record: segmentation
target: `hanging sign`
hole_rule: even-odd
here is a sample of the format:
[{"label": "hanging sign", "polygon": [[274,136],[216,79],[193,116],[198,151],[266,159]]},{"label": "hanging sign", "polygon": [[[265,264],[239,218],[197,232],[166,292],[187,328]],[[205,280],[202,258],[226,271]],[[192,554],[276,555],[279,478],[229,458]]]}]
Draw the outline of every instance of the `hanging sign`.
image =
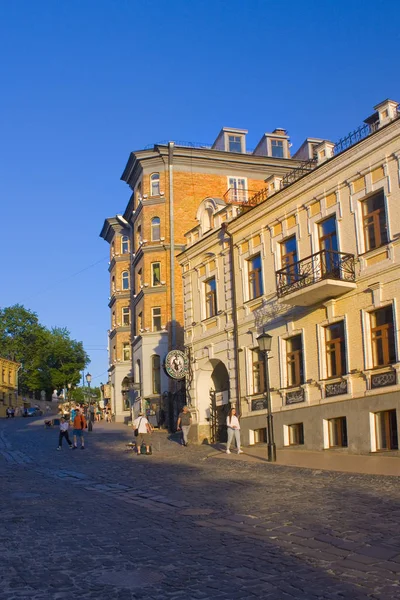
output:
[{"label": "hanging sign", "polygon": [[168,375],[173,378],[179,380],[184,379],[188,371],[188,359],[185,353],[179,350],[171,350],[167,355],[165,359],[165,369]]}]

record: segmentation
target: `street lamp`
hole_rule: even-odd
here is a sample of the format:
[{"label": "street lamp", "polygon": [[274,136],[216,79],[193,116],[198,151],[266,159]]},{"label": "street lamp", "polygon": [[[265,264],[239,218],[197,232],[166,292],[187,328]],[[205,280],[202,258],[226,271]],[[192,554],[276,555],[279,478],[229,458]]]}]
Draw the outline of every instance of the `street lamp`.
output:
[{"label": "street lamp", "polygon": [[264,332],[259,336],[257,338],[257,342],[264,359],[264,369],[265,391],[268,412],[267,417],[268,447],[268,462],[276,462],[276,446],[274,441],[273,418],[271,404],[271,399],[269,379],[269,368],[268,363],[269,357],[268,355],[271,349],[272,341],[272,336]]},{"label": "street lamp", "polygon": [[90,386],[92,378],[91,374],[87,372],[86,376],[86,380],[89,390],[89,395],[88,414],[88,431],[92,431],[93,427],[92,414],[90,408],[91,410],[91,393]]}]

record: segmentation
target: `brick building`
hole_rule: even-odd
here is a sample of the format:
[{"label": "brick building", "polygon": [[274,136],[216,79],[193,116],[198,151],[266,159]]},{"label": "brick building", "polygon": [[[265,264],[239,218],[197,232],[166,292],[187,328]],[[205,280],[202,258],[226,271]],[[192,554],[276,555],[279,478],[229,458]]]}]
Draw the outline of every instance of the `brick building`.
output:
[{"label": "brick building", "polygon": [[[189,394],[196,425],[193,432],[200,439],[223,439],[226,414],[231,402],[240,409],[243,442],[247,445],[265,441],[267,408],[263,358],[256,339],[263,331],[272,336],[272,349],[268,357],[276,445],[311,449],[347,449],[352,452],[398,451],[398,434],[400,422],[400,121],[397,102],[386,100],[375,107],[374,112],[356,131],[336,143],[309,138],[294,156],[305,160],[301,167],[284,176],[275,171],[266,175],[266,189],[241,204],[232,207],[221,199],[214,202],[211,230],[201,224],[188,231],[186,250],[178,257],[183,269],[185,342],[190,351],[193,374]],[[210,205],[205,199],[198,210],[203,214]]]},{"label": "brick building", "polygon": [[[101,235],[110,245],[121,236],[128,236],[129,252],[118,261],[113,257],[110,266],[110,310],[118,315],[117,302],[120,298],[121,308],[126,308],[126,300],[130,296],[131,333],[131,368],[129,372],[127,360],[120,364],[119,344],[126,344],[130,333],[111,318],[111,329],[109,333],[110,365],[113,387],[113,408],[119,421],[129,417],[129,403],[136,413],[141,408],[157,414],[162,407],[174,419],[170,406],[163,405],[163,399],[184,389],[184,382],[174,382],[166,374],[163,367],[165,357],[170,349],[184,348],[182,276],[176,257],[184,248],[186,232],[198,225],[201,218],[203,228],[211,229],[216,196],[230,203],[242,202],[265,187],[265,178],[273,174],[281,177],[300,163],[290,157],[289,138],[282,128],[264,135],[253,152],[246,150],[246,130],[223,128],[213,145],[197,145],[172,142],[157,144],[150,148],[132,153],[121,177],[133,191],[124,214],[105,221]],[[129,292],[122,298],[122,272],[126,273],[129,257]],[[209,198],[209,207],[199,214],[199,205],[204,198]],[[127,383],[130,390],[130,402],[127,402]],[[113,276],[117,288],[113,292]]]}]

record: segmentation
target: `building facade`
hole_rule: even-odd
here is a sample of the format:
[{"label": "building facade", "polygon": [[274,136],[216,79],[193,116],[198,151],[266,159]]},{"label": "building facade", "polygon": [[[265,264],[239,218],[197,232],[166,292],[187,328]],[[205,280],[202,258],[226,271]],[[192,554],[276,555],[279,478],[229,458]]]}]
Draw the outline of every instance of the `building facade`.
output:
[{"label": "building facade", "polygon": [[336,144],[309,138],[296,154],[305,160],[303,165],[285,176],[275,173],[267,177],[264,193],[235,208],[219,205],[213,216],[214,230],[206,232],[200,226],[187,233],[187,245],[179,260],[183,270],[184,290],[185,344],[190,351],[192,370],[190,398],[197,425],[197,439],[222,439],[227,409],[233,402],[241,411],[243,443],[251,444],[266,441],[266,388],[263,357],[258,348],[257,338],[263,331],[272,336],[272,349],[268,359],[275,438],[278,447],[290,446],[314,450],[345,448],[351,452],[398,451],[398,435],[400,423],[400,337],[400,122],[397,102],[387,100],[376,106],[374,112],[359,129]]},{"label": "building facade", "polygon": [[[100,235],[112,245],[118,221],[123,228],[123,234],[129,237],[129,288],[131,323],[130,337],[131,347],[131,367],[129,372],[130,404],[135,413],[144,409],[152,416],[161,412],[170,412],[170,406],[164,406],[167,397],[180,393],[184,399],[185,381],[175,382],[168,376],[163,368],[165,357],[171,349],[184,349],[182,274],[176,257],[185,248],[185,232],[201,223],[204,230],[212,230],[215,209],[213,195],[224,198],[223,202],[233,205],[246,201],[265,187],[265,177],[273,173],[283,176],[299,164],[298,160],[290,158],[289,139],[285,131],[280,129],[264,135],[254,152],[249,152],[246,147],[246,130],[223,128],[213,145],[197,145],[172,142],[157,144],[149,149],[138,151],[131,154],[121,179],[131,187],[132,194],[124,214],[107,220]],[[109,333],[111,373],[116,371],[116,356],[113,352],[113,341],[119,335],[113,322]],[[118,389],[127,373],[126,367],[119,379],[114,381],[115,397],[123,393]],[[206,210],[199,212],[199,204],[204,197],[209,198]],[[110,277],[120,263],[110,264]],[[121,404],[115,401],[117,419]],[[113,295],[111,291],[110,310],[113,311]],[[177,415],[170,415],[173,421]]]},{"label": "building facade", "polygon": [[6,416],[6,411],[8,407],[15,407],[23,405],[22,399],[18,399],[18,372],[21,365],[18,363],[9,359],[0,357],[0,418]]},{"label": "building facade", "polygon": [[131,282],[130,270],[131,260],[131,248],[130,229],[118,214],[115,218],[106,219],[100,235],[109,243],[110,247],[109,273],[110,277],[110,293],[108,305],[110,309],[110,328],[108,332],[109,372],[109,383],[103,386],[103,392],[104,400],[111,403],[111,407],[117,421],[122,422],[127,421],[130,417],[129,388],[131,365]]}]

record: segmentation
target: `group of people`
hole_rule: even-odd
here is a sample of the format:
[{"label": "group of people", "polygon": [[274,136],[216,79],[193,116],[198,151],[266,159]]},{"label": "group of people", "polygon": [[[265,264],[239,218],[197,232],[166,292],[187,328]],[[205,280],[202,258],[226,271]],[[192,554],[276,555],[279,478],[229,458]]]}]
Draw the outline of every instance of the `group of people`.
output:
[{"label": "group of people", "polygon": [[[151,440],[150,436],[153,430],[153,428],[146,417],[141,412],[138,417],[134,420],[132,425],[135,435],[136,447],[139,455],[141,446],[146,446],[146,454],[151,454]],[[236,410],[233,406],[229,412],[226,422],[227,428],[227,439],[226,454],[232,453],[230,449],[234,438],[238,455],[244,452],[241,450],[240,431],[240,424]],[[177,424],[177,430],[181,432],[181,444],[186,447],[188,444],[189,434],[192,423],[192,416],[187,406],[184,406],[178,417]]]},{"label": "group of people", "polygon": [[83,412],[80,408],[76,408],[71,411],[71,419],[73,426],[73,442],[71,442],[69,435],[69,421],[64,418],[60,418],[59,433],[59,437],[57,450],[61,450],[64,438],[69,447],[73,450],[78,449],[78,442],[79,442],[81,450],[85,449],[84,431],[87,427],[87,421]]},{"label": "group of people", "polygon": [[9,406],[11,407],[7,407],[6,412],[6,417],[9,418],[13,418],[15,417],[16,409],[13,408],[15,407]]}]

